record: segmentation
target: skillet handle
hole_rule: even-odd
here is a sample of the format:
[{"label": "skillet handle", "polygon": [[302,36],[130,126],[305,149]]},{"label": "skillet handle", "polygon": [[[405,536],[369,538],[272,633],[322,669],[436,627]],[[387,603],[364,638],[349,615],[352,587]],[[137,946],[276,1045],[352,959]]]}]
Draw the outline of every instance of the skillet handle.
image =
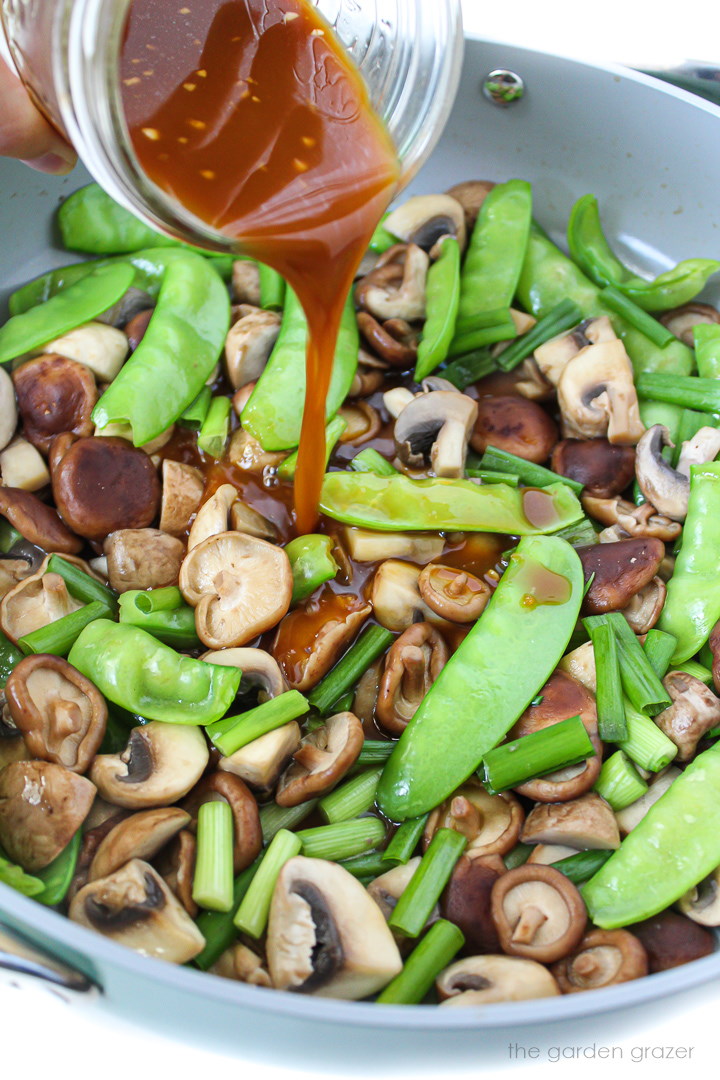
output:
[{"label": "skillet handle", "polygon": [[720,106],[720,66],[711,62],[703,62],[695,60],[686,60],[677,65],[661,68],[651,68],[643,66],[640,70],[645,74],[652,76],[695,94],[715,104]]},{"label": "skillet handle", "polygon": [[86,998],[99,994],[99,988],[84,974],[75,970],[66,963],[55,958],[49,953],[38,948],[8,926],[0,922],[0,977],[12,984],[17,984],[27,977],[48,984],[47,988],[52,990],[65,999],[68,992],[71,998],[81,994]]}]

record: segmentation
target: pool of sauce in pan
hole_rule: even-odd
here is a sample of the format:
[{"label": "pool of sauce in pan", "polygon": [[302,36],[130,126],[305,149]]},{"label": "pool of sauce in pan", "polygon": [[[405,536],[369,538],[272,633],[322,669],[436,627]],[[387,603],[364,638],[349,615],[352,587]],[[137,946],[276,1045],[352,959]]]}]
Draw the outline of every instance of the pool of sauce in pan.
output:
[{"label": "pool of sauce in pan", "polygon": [[307,393],[294,495],[296,531],[301,534],[314,530],[324,469],[325,404],[342,310],[355,273],[377,223],[398,187],[399,165],[391,139],[371,107],[362,78],[315,9],[304,0],[146,0],[132,0],[121,55],[121,93],[132,144],[145,174],[197,217],[238,242],[238,249],[277,269],[297,293],[308,318]]}]

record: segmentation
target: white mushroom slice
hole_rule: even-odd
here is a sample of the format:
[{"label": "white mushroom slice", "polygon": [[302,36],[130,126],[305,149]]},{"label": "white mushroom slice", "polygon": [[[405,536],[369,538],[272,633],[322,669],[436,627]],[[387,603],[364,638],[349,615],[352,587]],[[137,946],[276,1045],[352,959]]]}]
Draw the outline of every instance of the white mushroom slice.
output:
[{"label": "white mushroom slice", "polygon": [[376,878],[368,884],[367,891],[380,908],[386,921],[390,919],[398,900],[409,884],[422,860],[420,856],[416,856],[404,864],[397,865]]},{"label": "white mushroom slice", "polygon": [[527,860],[527,863],[538,863],[544,865],[551,865],[561,860],[578,854],[578,849],[570,846],[558,844],[548,844],[540,843],[535,846]]},{"label": "white mushroom slice", "polygon": [[263,963],[262,959],[247,946],[241,943],[235,943],[226,949],[215,963],[208,969],[211,974],[256,986],[272,987],[270,976]]},{"label": "white mushroom slice", "polygon": [[15,391],[12,379],[4,368],[0,368],[0,449],[4,449],[13,437],[18,423],[18,412]]},{"label": "white mushroom slice", "polygon": [[233,263],[232,280],[233,301],[238,304],[247,304],[258,308],[261,303],[259,267],[255,261],[250,259],[238,259]]},{"label": "white mushroom slice", "polygon": [[33,445],[23,438],[16,438],[5,449],[0,452],[0,473],[4,486],[11,487],[33,492],[37,491],[50,483],[50,474],[44,459]]},{"label": "white mushroom slice", "polygon": [[6,594],[0,603],[0,629],[15,643],[21,638],[81,608],[84,604],[71,596],[63,578],[55,573],[46,573],[42,567],[38,572],[23,580]]},{"label": "white mushroom slice", "polygon": [[[131,425],[123,422],[108,424],[101,428],[96,427],[94,433],[95,437],[122,438],[131,443],[133,442],[133,433]],[[173,424],[155,438],[145,443],[140,447],[153,461],[156,467],[159,463],[155,459],[156,452],[166,446],[173,436],[175,428]]]},{"label": "white mushroom slice", "polygon": [[201,952],[205,945],[205,939],[193,921],[154,868],[140,859],[133,859],[115,873],[86,885],[76,894],[70,906],[69,916],[72,920],[144,955],[180,964],[187,963]]},{"label": "white mushroom slice", "polygon": [[461,250],[466,246],[466,228],[465,211],[458,200],[447,194],[430,194],[410,197],[388,215],[384,223],[385,228],[394,236],[407,243],[415,244],[429,251],[443,235],[453,235],[457,237]]},{"label": "white mushroom slice", "polygon": [[273,523],[252,507],[236,497],[230,508],[230,530],[241,532],[254,537],[274,543],[278,542],[280,538],[279,531]]},{"label": "white mushroom slice", "polygon": [[258,309],[248,311],[230,327],[225,344],[225,367],[231,386],[236,390],[258,379],[263,372],[280,331],[281,315],[277,312]]},{"label": "white mushroom slice", "polygon": [[699,429],[693,438],[683,443],[677,464],[677,471],[685,476],[690,477],[690,466],[714,461],[720,451],[720,429],[707,426]]},{"label": "white mushroom slice", "polygon": [[198,635],[205,645],[212,649],[245,645],[259,634],[276,625],[289,609],[292,594],[293,578],[288,556],[282,548],[238,532],[226,532],[210,537],[189,552],[181,567],[179,583],[181,591],[187,602],[196,607],[196,627]]},{"label": "white mushroom slice", "polygon": [[594,791],[564,803],[537,804],[527,817],[520,836],[521,842],[530,844],[543,843],[567,845],[580,850],[595,849],[617,849],[620,845],[620,836],[614,813],[608,803]]},{"label": "white mushroom slice", "polygon": [[602,316],[595,319],[587,320],[568,332],[558,335],[537,348],[533,355],[536,364],[542,374],[552,385],[557,386],[561,375],[570,360],[589,344],[594,344],[618,340],[608,316]]},{"label": "white mushroom slice", "polygon": [[559,663],[558,667],[569,674],[595,695],[597,687],[594,651],[592,642],[587,642],[566,654]]},{"label": "white mushroom slice", "polygon": [[660,425],[654,425],[646,431],[637,444],[636,457],[636,471],[637,483],[646,499],[650,503],[662,514],[676,521],[683,521],[687,514],[690,486],[688,475],[682,474],[668,463],[662,455],[663,446],[672,445],[667,427]]},{"label": "white mushroom slice", "polygon": [[422,598],[418,584],[421,571],[420,567],[400,560],[388,559],[379,566],[373,579],[371,595],[374,616],[379,623],[387,629],[394,632],[401,632],[416,622],[425,621],[438,625],[447,625],[446,621],[439,617]]},{"label": "white mushroom slice", "polygon": [[715,927],[720,925],[720,868],[716,868],[712,873],[680,898],[678,905],[680,911],[695,922],[705,926]]},{"label": "white mushroom slice", "polygon": [[471,777],[429,815],[423,838],[423,847],[427,847],[437,830],[441,828],[451,828],[465,835],[468,841],[464,854],[470,859],[493,854],[503,855],[515,845],[523,825],[524,810],[512,791],[491,795],[478,779]]},{"label": "white mushroom slice", "polygon": [[90,864],[88,880],[92,881],[106,877],[119,869],[132,859],[150,860],[183,828],[191,821],[190,814],[177,807],[168,807],[142,811],[131,815],[115,825],[100,843]]},{"label": "white mushroom slice", "polygon": [[560,376],[558,384],[558,401],[563,418],[564,434],[569,437],[589,438],[606,437],[610,443],[632,445],[638,442],[645,430],[640,419],[638,401],[633,379],[633,369],[623,343],[619,339],[586,346],[568,361]]},{"label": "white mushroom slice", "polygon": [[203,661],[219,665],[239,668],[242,672],[242,683],[243,693],[247,687],[258,688],[258,701],[263,703],[285,692],[288,687],[279,665],[272,655],[260,648],[230,648],[219,650],[210,650],[200,657]]},{"label": "white mushroom slice", "polygon": [[276,469],[288,455],[283,452],[273,452],[265,451],[259,442],[243,429],[239,428],[232,434],[227,453],[230,462],[242,470],[254,473],[263,473],[265,469]]},{"label": "white mushroom slice", "polygon": [[402,463],[412,468],[422,468],[428,461],[432,463],[434,474],[440,477],[458,478],[463,476],[468,443],[478,415],[478,404],[465,394],[441,390],[417,395],[403,410],[395,423],[394,436],[398,457]]},{"label": "white mushroom slice", "polygon": [[180,536],[186,531],[202,499],[204,488],[204,481],[201,471],[192,466],[166,459],[162,466],[162,476],[163,488],[159,526],[162,531],[171,535]]},{"label": "white mushroom slice", "polygon": [[371,562],[389,559],[411,559],[423,564],[440,556],[444,547],[444,538],[433,534],[399,533],[381,533],[361,528],[347,527],[344,536],[349,556],[356,562]]},{"label": "white mushroom slice", "polygon": [[79,327],[43,347],[46,354],[58,354],[81,363],[91,370],[99,381],[109,383],[113,381],[121,369],[129,352],[128,338],[121,330],[100,322],[90,322]]},{"label": "white mushroom slice", "polygon": [[665,602],[667,590],[665,583],[657,574],[650,583],[633,596],[629,604],[621,611],[635,634],[645,634],[656,625],[662,611]]},{"label": "white mushroom slice", "polygon": [[228,530],[230,508],[239,496],[237,490],[232,484],[222,484],[208,500],[199,507],[188,537],[188,551],[195,547],[209,537]]},{"label": "white mushroom slice", "polygon": [[295,720],[254,740],[231,755],[221,759],[218,768],[238,776],[255,789],[261,792],[269,792],[274,788],[281,774],[300,745],[301,741],[301,729]]},{"label": "white mushroom slice", "polygon": [[397,318],[411,322],[425,317],[425,296],[427,275],[430,263],[429,255],[417,245],[410,243],[405,256],[402,281],[399,289],[390,284],[384,286],[378,283],[370,285],[364,290],[364,306],[377,318],[382,321]]},{"label": "white mushroom slice", "polygon": [[655,776],[646,792],[638,799],[623,809],[616,812],[616,819],[621,835],[625,837],[642,820],[652,806],[668,789],[677,777],[681,775],[680,770],[672,766]]},{"label": "white mushroom slice", "polygon": [[[589,516],[611,528],[602,531],[599,535],[599,542],[615,542],[628,536],[655,537],[665,542],[674,541],[681,533],[681,525],[668,517],[657,513],[653,504],[647,501],[638,507],[618,496],[608,499],[582,495],[581,500],[583,507]],[[648,432],[642,437],[641,444],[648,436]]]},{"label": "white mushroom slice", "polygon": [[438,994],[444,1007],[468,1007],[485,1005],[490,1003],[533,999],[559,995],[560,991],[556,981],[544,965],[533,960],[489,954],[484,956],[474,956],[457,961],[441,972],[436,981]]},{"label": "white mushroom slice", "polygon": [[201,777],[208,763],[209,753],[207,742],[201,730],[193,726],[154,721],[131,730],[126,749],[120,754],[97,755],[90,772],[90,778],[106,802],[129,809],[145,809],[171,804],[186,795]]},{"label": "white mushroom slice", "polygon": [[682,671],[671,671],[663,680],[663,684],[672,700],[672,705],[655,716],[654,721],[658,726],[678,748],[677,762],[688,762],[693,758],[699,741],[706,733],[720,724],[720,699],[699,679]]},{"label": "white mushroom slice", "polygon": [[279,874],[270,909],[267,939],[268,966],[273,985],[278,989],[349,1000],[358,1000],[380,991],[403,968],[399,950],[378,906],[359,881],[337,863],[297,856],[286,862]]},{"label": "white mushroom slice", "polygon": [[108,577],[111,587],[120,593],[130,590],[144,590],[176,584],[185,552],[184,545],[180,540],[157,529],[146,528],[117,530],[108,536],[104,544],[104,552],[107,559]]},{"label": "white mushroom slice", "polygon": [[396,387],[383,393],[383,403],[386,409],[393,418],[397,419],[406,406],[413,401],[415,396],[409,389],[402,387]]}]

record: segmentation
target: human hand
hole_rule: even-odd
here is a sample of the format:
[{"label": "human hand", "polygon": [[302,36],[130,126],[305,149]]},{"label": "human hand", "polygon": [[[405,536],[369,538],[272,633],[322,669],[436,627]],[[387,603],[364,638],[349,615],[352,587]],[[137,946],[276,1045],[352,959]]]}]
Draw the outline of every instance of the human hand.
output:
[{"label": "human hand", "polygon": [[0,156],[19,158],[34,169],[50,174],[63,175],[70,172],[77,160],[77,155],[35,107],[22,83],[0,58],[0,100],[2,104],[0,111]]}]

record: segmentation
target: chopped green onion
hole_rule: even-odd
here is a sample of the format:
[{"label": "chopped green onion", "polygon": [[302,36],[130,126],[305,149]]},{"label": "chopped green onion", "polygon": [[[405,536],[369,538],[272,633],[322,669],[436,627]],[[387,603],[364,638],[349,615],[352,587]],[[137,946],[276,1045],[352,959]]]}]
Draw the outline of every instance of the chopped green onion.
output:
[{"label": "chopped green onion", "polygon": [[587,518],[583,518],[582,520],[572,525],[567,526],[553,534],[557,537],[565,540],[576,548],[596,544],[598,539],[598,535],[591,521]]},{"label": "chopped green onion", "polygon": [[611,286],[607,286],[601,290],[600,296],[603,302],[613,311],[624,318],[628,324],[636,330],[642,333],[659,348],[663,348],[671,342],[676,340],[674,335],[662,324],[627,297]]},{"label": "chopped green onion", "polygon": [[232,404],[230,398],[223,396],[216,396],[212,400],[199,432],[197,443],[198,449],[216,459],[223,457],[229,433]]},{"label": "chopped green onion", "polygon": [[146,615],[164,611],[173,611],[184,604],[184,599],[180,590],[176,585],[148,590],[133,590],[122,595],[131,595],[135,596],[135,603],[139,611]]},{"label": "chopped green onion", "polygon": [[708,686],[711,686],[713,682],[713,672],[703,665],[692,659],[690,659],[673,667],[673,670],[681,671],[698,679],[703,682]]},{"label": "chopped green onion", "polygon": [[365,629],[360,636],[335,666],[310,693],[308,700],[322,715],[327,714],[336,700],[354,685],[375,660],[395,641],[395,635],[381,626],[373,625]]},{"label": "chopped green onion", "polygon": [[507,869],[513,869],[526,863],[530,855],[534,849],[532,845],[518,843],[502,858]]},{"label": "chopped green onion", "polygon": [[[340,416],[335,416],[327,425],[325,431],[325,465],[327,466],[334,448],[347,426],[345,419]],[[288,482],[294,480],[298,459],[298,451],[294,451],[279,465],[277,475],[282,480]]]},{"label": "chopped green onion", "polygon": [[382,767],[366,772],[362,772],[335,789],[320,800],[319,809],[326,821],[331,824],[355,818],[369,810],[374,805],[377,788],[382,772]]},{"label": "chopped green onion", "polygon": [[307,713],[310,707],[306,698],[296,690],[289,690],[275,698],[269,700],[238,716],[226,717],[209,725],[206,730],[211,740],[224,756],[230,756],[247,744],[264,735]]},{"label": "chopped green onion", "polygon": [[659,679],[664,678],[677,645],[677,639],[672,635],[656,629],[652,629],[647,633],[643,647],[649,662]]},{"label": "chopped green onion", "polygon": [[627,737],[627,726],[625,718],[618,652],[617,639],[612,626],[606,623],[601,623],[588,625],[588,620],[584,620],[593,645],[596,674],[596,697],[599,735],[603,741],[614,742]]},{"label": "chopped green onion", "polygon": [[276,834],[282,830],[292,830],[310,815],[317,805],[318,799],[312,799],[290,808],[281,807],[274,803],[268,803],[260,808],[260,820],[264,845],[268,845]]},{"label": "chopped green onion", "polygon": [[397,471],[392,464],[373,448],[368,448],[359,452],[350,462],[350,468],[357,472],[365,473],[369,472],[381,476],[390,476],[395,475]]},{"label": "chopped green onion", "polygon": [[635,377],[636,390],[639,396],[708,413],[720,413],[720,380],[713,378],[702,378],[694,376],[684,376],[661,373],[641,373]]},{"label": "chopped green onion", "polygon": [[422,837],[429,815],[428,813],[420,817],[407,820],[400,825],[393,836],[382,857],[385,862],[395,861],[402,864],[407,863],[413,855]]},{"label": "chopped green onion", "polygon": [[284,307],[286,288],[285,280],[276,270],[262,263],[258,263],[260,298],[261,307],[266,310],[282,311]]},{"label": "chopped green onion", "polygon": [[71,596],[85,604],[89,604],[96,601],[102,603],[113,616],[118,610],[118,596],[112,589],[104,585],[58,554],[51,554],[46,569],[47,573],[56,573],[62,577]]},{"label": "chopped green onion", "polygon": [[300,852],[302,846],[299,835],[282,829],[275,836],[266,850],[235,915],[233,922],[236,929],[258,939],[266,928],[271,902],[277,879],[285,863]]},{"label": "chopped green onion", "polygon": [[82,630],[93,621],[100,618],[107,618],[108,610],[106,604],[95,601],[20,638],[17,643],[24,654],[46,653],[66,657]]},{"label": "chopped green onion", "polygon": [[159,640],[178,649],[189,649],[201,647],[201,643],[196,632],[195,609],[181,601],[181,605],[171,611],[161,607],[153,610],[143,609],[150,594],[143,591],[129,590],[119,597],[119,619],[120,623],[138,626]]},{"label": "chopped green onion", "polygon": [[233,905],[233,816],[229,803],[222,801],[208,801],[199,807],[197,823],[197,851],[192,893],[193,900],[199,907],[220,912],[229,912]]},{"label": "chopped green onion", "polygon": [[441,372],[442,376],[462,391],[468,386],[497,370],[497,364],[489,349],[485,348],[473,351],[452,361]]},{"label": "chopped green onion", "polygon": [[613,854],[612,850],[595,849],[586,851],[582,851],[551,864],[553,868],[560,871],[573,883],[577,885],[589,880]]},{"label": "chopped green onion", "polygon": [[480,479],[484,483],[490,484],[495,483],[503,483],[513,487],[519,486],[520,479],[516,474],[496,472],[479,468],[471,468],[466,468],[466,476],[469,478]]},{"label": "chopped green onion", "polygon": [[531,329],[502,351],[497,357],[497,364],[504,371],[510,371],[533,353],[539,346],[580,323],[583,317],[581,309],[571,299],[567,298],[558,303],[551,311],[537,322]]},{"label": "chopped green onion", "polygon": [[12,670],[25,654],[18,648],[0,631],[0,689],[3,689]]},{"label": "chopped green onion", "polygon": [[257,858],[254,863],[240,874],[234,881],[232,907],[228,912],[202,912],[195,921],[205,940],[205,946],[199,955],[192,962],[203,971],[207,971],[237,938],[237,931],[234,925],[234,916],[248,889],[261,863],[261,858]]},{"label": "chopped green onion", "polygon": [[671,699],[654,670],[638,639],[633,632],[624,616],[619,612],[611,612],[606,614],[591,616],[582,621],[589,634],[592,628],[603,623],[607,623],[612,626],[617,640],[620,672],[624,693],[636,709],[654,714],[671,705]]},{"label": "chopped green onion", "polygon": [[340,861],[365,852],[379,846],[386,837],[385,825],[379,818],[369,816],[318,827],[301,830],[296,834],[302,842],[302,851],[305,856],[335,861]]},{"label": "chopped green onion", "polygon": [[374,850],[365,854],[357,855],[339,862],[340,865],[355,877],[373,879],[389,871],[396,863],[388,863],[384,858],[384,852]]},{"label": "chopped green onion", "polygon": [[23,539],[22,535],[13,527],[10,524],[6,519],[2,518],[0,521],[0,553],[7,554],[12,548],[17,543]]},{"label": "chopped green onion", "polygon": [[[353,689],[337,699],[331,708],[330,712],[332,716],[342,712],[351,711],[355,694]],[[374,764],[374,761],[363,759],[359,756],[355,763],[355,766],[361,765]],[[324,726],[324,721],[318,717],[316,727]]]},{"label": "chopped green onion", "polygon": [[200,430],[207,416],[212,398],[212,389],[208,386],[204,386],[197,398],[184,410],[179,419],[180,425],[194,430]]},{"label": "chopped green onion", "polygon": [[558,474],[548,469],[491,445],[486,448],[481,460],[481,467],[487,470],[513,473],[518,476],[521,483],[528,486],[543,487],[559,482],[564,484],[578,494],[582,491],[583,485],[576,481]]},{"label": "chopped green onion", "polygon": [[580,717],[575,716],[503,744],[487,752],[482,762],[483,780],[491,795],[519,786],[531,779],[583,761],[596,754],[594,748]]},{"label": "chopped green onion", "polygon": [[[468,328],[456,334],[450,348],[450,355],[454,357],[463,356],[489,345],[504,341],[511,340],[517,337],[517,328],[510,314],[509,309],[496,309],[495,311],[485,313],[475,318],[475,328]],[[494,320],[491,324],[490,319]]]},{"label": "chopped green onion", "polygon": [[648,785],[622,750],[618,750],[604,762],[599,776],[594,786],[594,790],[606,800],[614,811],[620,811],[634,802],[647,792]]},{"label": "chopped green onion", "polygon": [[412,1005],[421,1003],[431,988],[436,978],[444,968],[448,966],[465,942],[464,936],[458,927],[446,920],[438,919],[406,959],[403,969],[388,985],[376,999],[378,1004]]},{"label": "chopped green onion", "polygon": [[667,766],[677,755],[678,748],[647,715],[638,710],[626,699],[625,704],[625,712],[628,729],[628,737],[617,744],[636,765],[652,772],[658,772]]},{"label": "chopped green onion", "polygon": [[[356,766],[382,765],[387,761],[396,747],[397,743],[383,740],[372,740],[366,739],[363,744],[360,754],[356,761]],[[333,713],[338,704],[336,701],[336,706],[333,707]]]},{"label": "chopped green onion", "polygon": [[452,829],[439,828],[433,837],[429,846],[409,883],[401,895],[390,917],[389,924],[392,928],[410,937],[416,937],[421,933],[452,873],[454,867],[467,845],[467,839],[463,834]]}]

